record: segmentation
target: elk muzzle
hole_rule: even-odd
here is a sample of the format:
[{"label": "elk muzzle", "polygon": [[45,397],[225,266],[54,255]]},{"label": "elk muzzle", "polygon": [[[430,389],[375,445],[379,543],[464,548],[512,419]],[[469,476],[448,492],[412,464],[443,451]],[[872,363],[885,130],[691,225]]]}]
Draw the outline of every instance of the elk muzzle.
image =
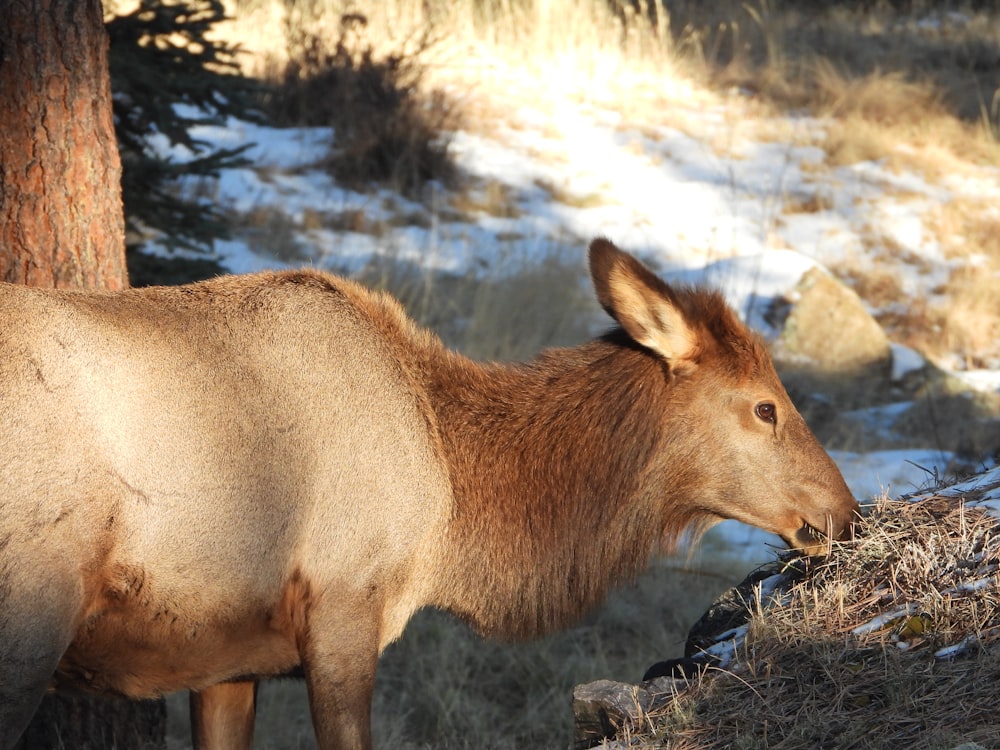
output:
[{"label": "elk muzzle", "polygon": [[818,518],[803,518],[801,526],[791,534],[783,537],[790,548],[799,550],[809,556],[819,556],[828,554],[834,541],[846,541],[853,538],[855,525],[860,516],[860,508],[852,497],[845,510],[835,514],[830,511]]}]

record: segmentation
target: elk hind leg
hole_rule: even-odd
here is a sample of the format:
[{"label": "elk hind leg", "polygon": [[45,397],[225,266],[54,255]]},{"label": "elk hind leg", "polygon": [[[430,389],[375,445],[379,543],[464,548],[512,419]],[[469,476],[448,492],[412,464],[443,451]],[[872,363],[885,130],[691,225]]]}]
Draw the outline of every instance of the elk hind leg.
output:
[{"label": "elk hind leg", "polygon": [[193,746],[195,750],[250,750],[252,743],[255,718],[258,683],[251,679],[216,684],[199,691],[190,691],[190,705]]},{"label": "elk hind leg", "polygon": [[72,624],[80,597],[80,587],[70,578],[61,579],[54,575],[40,581],[14,575],[12,570],[2,570],[4,560],[0,560],[0,679],[0,750],[11,748],[29,723],[50,683],[60,659],[72,640]]}]

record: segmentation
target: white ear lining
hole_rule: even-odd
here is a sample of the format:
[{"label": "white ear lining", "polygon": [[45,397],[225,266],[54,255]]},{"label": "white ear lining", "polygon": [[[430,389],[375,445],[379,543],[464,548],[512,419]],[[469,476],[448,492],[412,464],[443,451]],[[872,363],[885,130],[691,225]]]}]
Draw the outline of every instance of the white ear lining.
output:
[{"label": "white ear lining", "polygon": [[637,342],[656,352],[669,361],[674,362],[690,358],[696,349],[695,335],[679,309],[658,291],[651,288],[629,272],[627,268],[619,265],[612,269],[608,281],[614,303],[614,314],[628,334]]}]

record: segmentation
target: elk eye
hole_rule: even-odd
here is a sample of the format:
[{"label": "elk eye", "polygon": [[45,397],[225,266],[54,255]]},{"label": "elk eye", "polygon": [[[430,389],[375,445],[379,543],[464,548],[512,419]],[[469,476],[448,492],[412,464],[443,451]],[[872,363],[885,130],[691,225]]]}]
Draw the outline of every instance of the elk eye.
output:
[{"label": "elk eye", "polygon": [[773,424],[776,424],[776,408],[774,404],[769,402],[764,402],[757,405],[755,409],[756,416],[763,421]]}]

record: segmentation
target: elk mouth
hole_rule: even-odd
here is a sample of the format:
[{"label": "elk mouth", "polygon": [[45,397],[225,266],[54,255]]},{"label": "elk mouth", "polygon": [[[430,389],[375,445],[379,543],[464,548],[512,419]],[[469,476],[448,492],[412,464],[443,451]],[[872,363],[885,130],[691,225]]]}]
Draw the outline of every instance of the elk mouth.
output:
[{"label": "elk mouth", "polygon": [[802,526],[794,533],[792,539],[786,540],[791,548],[800,550],[810,556],[827,555],[832,547],[832,536],[805,521]]},{"label": "elk mouth", "polygon": [[853,538],[854,522],[857,511],[835,534],[832,515],[826,514],[824,528],[820,528],[804,519],[801,526],[786,541],[791,548],[800,550],[810,556],[816,556],[829,554],[834,540],[849,540]]}]

